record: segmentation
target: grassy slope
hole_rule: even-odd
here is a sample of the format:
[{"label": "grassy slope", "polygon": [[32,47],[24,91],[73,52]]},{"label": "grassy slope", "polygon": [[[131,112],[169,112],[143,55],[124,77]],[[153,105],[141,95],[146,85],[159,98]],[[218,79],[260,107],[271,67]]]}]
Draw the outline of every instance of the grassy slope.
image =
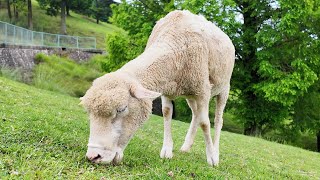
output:
[{"label": "grassy slope", "polygon": [[173,160],[160,160],[159,153],[162,143],[162,119],[156,116],[152,117],[134,137],[125,151],[125,161],[119,166],[94,165],[86,161],[85,156],[88,133],[88,123],[87,116],[82,107],[78,106],[79,99],[47,91],[41,90],[0,77],[0,179],[22,178],[26,179],[45,178],[98,179],[102,177],[118,179],[133,179],[138,178],[151,179],[170,179],[167,173],[171,171],[177,179],[182,179],[195,177],[200,178],[256,178],[266,179],[273,178],[320,179],[320,158],[319,154],[290,146],[282,145],[260,139],[226,132],[222,132],[221,149],[221,164],[217,167],[209,167],[206,162],[204,144],[201,131],[197,135],[195,144],[189,154],[182,154],[177,150],[181,146],[189,124],[173,120],[173,132],[175,145],[174,156]]},{"label": "grassy slope", "polygon": [[[101,49],[105,49],[105,38],[106,34],[112,33],[112,32],[120,29],[108,23],[101,22],[100,24],[96,24],[94,19],[81,15],[71,12],[71,17],[67,17],[67,31],[68,35],[83,36],[87,36],[96,37],[97,41],[97,48]],[[57,17],[45,15],[45,10],[41,9],[38,4],[37,1],[33,0],[32,2],[33,6],[33,25],[35,31],[41,31],[51,33],[60,33],[60,15],[56,16]],[[16,23],[17,26],[27,27],[27,16],[26,12],[21,12],[18,20]],[[9,22],[6,9],[0,9],[0,20],[3,21]]]}]

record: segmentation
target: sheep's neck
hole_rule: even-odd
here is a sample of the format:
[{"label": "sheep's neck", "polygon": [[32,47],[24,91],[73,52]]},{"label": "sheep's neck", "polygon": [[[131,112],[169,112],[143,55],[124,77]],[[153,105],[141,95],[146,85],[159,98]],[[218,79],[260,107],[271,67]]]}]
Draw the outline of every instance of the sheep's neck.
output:
[{"label": "sheep's neck", "polygon": [[166,88],[170,88],[168,84],[172,83],[173,74],[175,71],[170,64],[174,61],[173,57],[173,53],[167,50],[156,48],[148,48],[147,50],[135,59],[127,63],[121,70],[124,71],[137,78],[137,79],[144,87],[157,92],[162,92],[166,91]]}]

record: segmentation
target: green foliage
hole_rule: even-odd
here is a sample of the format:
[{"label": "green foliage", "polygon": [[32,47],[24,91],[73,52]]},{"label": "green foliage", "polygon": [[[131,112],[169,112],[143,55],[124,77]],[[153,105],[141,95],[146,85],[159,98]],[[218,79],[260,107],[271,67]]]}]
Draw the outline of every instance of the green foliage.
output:
[{"label": "green foliage", "polygon": [[130,60],[132,59],[132,57],[130,53],[129,41],[128,36],[124,33],[120,31],[109,35],[107,35],[106,42],[107,47],[106,50],[108,53],[106,60],[103,62],[102,66],[103,70],[107,72],[111,72],[115,71],[121,67]]},{"label": "green foliage", "polygon": [[[280,6],[284,11],[275,13],[275,18],[273,18],[271,23],[262,25],[267,29],[257,34],[257,39],[261,46],[264,46],[257,54],[259,61],[260,59],[258,70],[262,80],[254,86],[257,92],[270,101],[274,101],[282,104],[287,107],[292,107],[295,103],[297,99],[301,96],[315,83],[318,78],[317,74],[314,70],[314,65],[320,64],[320,55],[317,49],[319,48],[319,40],[310,35],[313,33],[312,26],[308,21],[312,18],[311,13],[315,7],[313,3],[307,2],[301,3],[301,1],[280,1]],[[295,9],[289,13],[283,13],[286,11],[284,10]]]},{"label": "green foliage", "polygon": [[129,42],[128,46],[130,54],[129,58],[134,58],[143,52],[147,42],[148,38],[151,33],[153,27],[156,23],[157,20],[164,16],[169,12],[174,9],[173,1],[153,1],[149,0],[145,1],[140,1],[136,0],[132,1],[123,1],[118,5],[113,5],[111,6],[113,14],[110,20],[113,24],[125,30],[128,34],[128,38]]},{"label": "green foliage", "polygon": [[92,1],[94,0],[78,0],[76,1],[68,1],[68,4],[67,4],[71,10],[77,13],[82,14],[88,16],[90,16],[92,12],[91,12],[90,8],[92,4]]},{"label": "green foliage", "polygon": [[92,62],[89,63],[89,65],[85,64],[78,64],[71,60],[55,56],[47,56],[43,54],[38,54],[35,58],[37,62],[40,62],[34,70],[33,83],[34,86],[40,88],[74,96],[83,96],[87,89],[91,86],[91,82],[102,74],[98,69],[92,69]]},{"label": "green foliage", "polygon": [[90,13],[97,21],[98,24],[100,19],[101,20],[107,22],[109,17],[111,16],[112,12],[110,6],[110,5],[116,3],[112,0],[92,0],[91,6],[90,9],[91,12]]},{"label": "green foliage", "polygon": [[305,95],[299,98],[294,107],[294,121],[295,125],[301,129],[303,131],[310,130],[314,134],[318,133],[320,130],[320,109],[319,111],[320,103],[320,81],[317,82],[317,83],[308,90],[311,92],[305,93]]},{"label": "green foliage", "polygon": [[47,0],[36,0],[38,1],[41,8],[45,9],[47,14],[51,16],[57,16],[59,12],[61,9],[61,2],[63,1],[67,1],[65,0],[53,0],[55,1]]},{"label": "green foliage", "polygon": [[[172,121],[173,131],[173,138],[175,145],[173,160],[163,160],[158,157],[162,144],[163,130],[163,119],[153,115],[135,135],[124,152],[124,162],[118,166],[96,165],[86,160],[85,156],[89,134],[88,115],[79,104],[79,99],[64,95],[35,88],[0,77],[0,158],[0,179],[109,179],[193,179],[308,179],[317,179],[320,175],[320,156],[316,153],[293,147],[270,142],[264,140],[226,132],[222,132],[220,145],[221,161],[218,167],[212,168],[206,164],[205,148],[202,133],[198,131],[194,144],[190,153],[180,153],[178,149],[182,144],[189,124],[177,121]],[[172,170],[173,178],[167,174]]]},{"label": "green foliage", "polygon": [[270,101],[274,101],[280,103],[284,106],[288,106],[290,107],[296,102],[297,98],[307,91],[307,89],[318,79],[317,74],[310,69],[302,60],[298,59],[291,62],[291,67],[296,69],[295,71],[289,74],[278,70],[273,66],[267,62],[262,62],[263,65],[261,65],[258,72],[261,73],[261,77],[268,77],[269,79],[259,83],[254,86],[258,93],[262,93],[263,96]]}]

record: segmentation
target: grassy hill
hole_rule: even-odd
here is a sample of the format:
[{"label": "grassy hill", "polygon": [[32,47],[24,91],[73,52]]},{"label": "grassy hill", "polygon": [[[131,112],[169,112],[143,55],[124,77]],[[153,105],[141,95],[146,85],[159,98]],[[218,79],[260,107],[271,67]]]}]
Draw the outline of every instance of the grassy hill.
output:
[{"label": "grassy hill", "polygon": [[[111,33],[116,30],[121,30],[118,28],[110,24],[102,22],[100,24],[96,24],[94,19],[88,17],[83,15],[77,14],[71,11],[70,13],[71,17],[67,17],[66,23],[67,21],[67,31],[68,35],[83,36],[87,36],[96,37],[97,41],[97,48],[101,49],[105,49],[105,35]],[[33,8],[33,25],[35,31],[39,31],[60,34],[60,15],[56,16],[57,17],[46,15],[45,13],[46,11],[40,8],[37,1],[33,0],[32,2]],[[19,19],[12,22],[18,26],[27,27],[27,14],[26,10],[20,13]],[[0,21],[9,22],[9,20],[6,9],[0,9]]]},{"label": "grassy hill", "polygon": [[173,178],[180,179],[211,179],[215,178],[224,179],[242,179],[246,178],[265,179],[320,179],[320,154],[297,148],[279,144],[260,139],[226,132],[222,132],[221,141],[221,164],[217,167],[209,167],[206,162],[204,145],[202,133],[198,132],[195,144],[189,154],[181,154],[178,150],[182,143],[188,127],[187,123],[173,121],[173,132],[175,145],[174,156],[173,160],[163,160],[158,157],[162,144],[162,117],[152,116],[136,134],[124,152],[125,156],[124,162],[118,166],[95,165],[90,163],[85,159],[86,147],[89,132],[87,116],[83,108],[78,105],[79,100],[65,95],[39,89],[0,77],[0,179],[51,179],[55,178],[68,179],[99,179],[103,178],[118,179],[171,179],[167,172],[173,171]]}]

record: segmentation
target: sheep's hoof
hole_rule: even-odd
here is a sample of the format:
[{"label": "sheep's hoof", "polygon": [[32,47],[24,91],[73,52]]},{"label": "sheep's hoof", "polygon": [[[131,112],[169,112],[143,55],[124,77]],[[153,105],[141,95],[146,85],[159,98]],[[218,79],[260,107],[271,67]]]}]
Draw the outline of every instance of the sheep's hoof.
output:
[{"label": "sheep's hoof", "polygon": [[207,163],[211,166],[218,166],[219,162],[219,155],[207,155]]},{"label": "sheep's hoof", "polygon": [[181,152],[188,153],[190,151],[191,147],[192,146],[188,145],[183,144],[183,145],[180,149]]},{"label": "sheep's hoof", "polygon": [[173,156],[172,148],[167,147],[163,147],[160,153],[160,157],[163,158],[171,159]]}]

